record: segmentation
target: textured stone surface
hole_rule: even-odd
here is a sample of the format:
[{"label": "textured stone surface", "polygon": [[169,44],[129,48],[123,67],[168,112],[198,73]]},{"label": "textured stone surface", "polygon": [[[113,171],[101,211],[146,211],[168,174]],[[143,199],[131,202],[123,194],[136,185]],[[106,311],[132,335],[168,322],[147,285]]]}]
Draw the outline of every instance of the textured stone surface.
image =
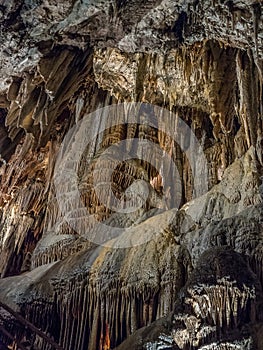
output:
[{"label": "textured stone surface", "polygon": [[262,315],[254,310],[262,305],[262,292],[260,283],[239,254],[227,247],[222,247],[206,251],[200,258],[188,281],[181,292],[172,314],[165,318],[157,321],[148,327],[138,331],[117,349],[186,349],[190,346],[195,349],[219,349],[224,348],[251,349],[261,344],[261,335],[258,331],[256,342],[252,341],[246,323],[255,322],[255,316],[262,320]]},{"label": "textured stone surface", "polygon": [[[144,1],[52,1],[0,1],[1,46],[0,51],[0,230],[0,299],[19,312],[66,349],[108,350],[113,349],[263,349],[262,296],[263,273],[262,236],[263,136],[262,73],[263,45],[262,16],[262,1],[190,1],[150,0]],[[97,219],[124,228],[123,234],[105,247],[95,246],[86,237],[73,230],[59,209],[54,182],[54,167],[60,146],[68,130],[87,114],[107,105],[134,101],[151,103],[171,111],[175,117],[171,131],[176,132],[176,119],[180,118],[187,123],[201,144],[208,163],[208,185],[204,193],[196,191],[187,151],[191,148],[187,136],[181,135],[185,151],[161,130],[161,122],[156,129],[134,124],[122,125],[122,120],[97,138],[85,152],[89,155],[88,161],[83,158],[78,166],[78,184],[82,199],[89,213]],[[96,170],[96,162],[103,152],[113,144],[127,138],[151,141],[169,154],[176,165],[181,179],[179,210],[154,210],[162,197],[164,177],[170,175],[170,184],[176,181],[174,174],[163,174],[157,169],[143,161],[133,160],[125,162],[115,169],[112,183],[115,193],[119,198],[132,196],[138,189],[135,184],[142,179],[149,184],[149,198],[143,207],[130,215],[117,215],[100,202],[93,187],[92,173]],[[0,323],[19,338],[34,343],[34,349],[50,349],[42,339],[27,332],[1,310]],[[109,163],[117,157],[112,151],[96,176],[102,183]],[[72,145],[73,157],[85,135],[80,130]],[[84,211],[72,207],[67,219],[74,220],[82,217]],[[133,248],[117,249],[128,242],[138,243]],[[90,125],[98,132],[98,113]],[[154,237],[146,243],[138,244],[147,235]],[[0,333],[0,342],[11,343]],[[166,192],[169,203],[177,201]]]}]

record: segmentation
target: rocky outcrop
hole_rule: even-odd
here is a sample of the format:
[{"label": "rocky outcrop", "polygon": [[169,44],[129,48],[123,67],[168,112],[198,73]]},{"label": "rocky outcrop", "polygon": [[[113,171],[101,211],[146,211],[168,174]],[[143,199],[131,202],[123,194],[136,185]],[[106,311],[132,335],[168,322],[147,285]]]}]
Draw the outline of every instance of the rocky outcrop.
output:
[{"label": "rocky outcrop", "polygon": [[[207,250],[201,257],[185,286],[181,291],[173,312],[168,316],[155,322],[151,325],[138,331],[121,345],[118,349],[190,349],[253,349],[261,346],[262,338],[257,328],[253,331],[249,328],[256,323],[256,317],[262,318],[261,314],[254,310],[260,307],[262,293],[260,283],[252,272],[248,268],[241,256],[228,247]],[[257,340],[253,342],[249,335],[253,333]],[[239,274],[242,269],[242,276]]]},{"label": "rocky outcrop", "polygon": [[[263,173],[262,142],[263,138],[262,103],[262,1],[191,1],[149,0],[143,3],[138,1],[64,1],[58,4],[50,0],[35,2],[21,1],[0,1],[1,45],[0,122],[0,228],[0,299],[65,349],[107,350],[112,349],[262,349],[262,285],[263,281],[262,228]],[[34,349],[51,349],[52,345],[1,309],[0,326],[24,344],[31,343]],[[7,334],[0,334],[0,343],[10,344]]]}]

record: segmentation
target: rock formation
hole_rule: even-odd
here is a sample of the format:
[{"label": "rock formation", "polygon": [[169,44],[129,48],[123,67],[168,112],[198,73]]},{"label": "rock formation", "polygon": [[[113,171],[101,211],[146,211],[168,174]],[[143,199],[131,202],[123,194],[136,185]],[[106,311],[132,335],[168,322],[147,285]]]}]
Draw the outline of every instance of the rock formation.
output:
[{"label": "rock formation", "polygon": [[263,349],[263,155],[263,5],[261,0],[146,0],[68,0],[60,1],[0,0],[1,49],[0,116],[0,307],[0,348],[38,349],[93,350],[127,349],[154,350],[161,349],[202,350]]}]

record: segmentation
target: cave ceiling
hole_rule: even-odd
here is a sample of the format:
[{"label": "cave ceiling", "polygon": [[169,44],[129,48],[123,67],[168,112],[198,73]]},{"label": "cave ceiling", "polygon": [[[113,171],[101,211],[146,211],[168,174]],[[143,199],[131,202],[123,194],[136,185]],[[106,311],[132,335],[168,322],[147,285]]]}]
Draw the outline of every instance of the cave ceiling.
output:
[{"label": "cave ceiling", "polygon": [[242,350],[263,349],[263,34],[263,2],[259,0],[62,0],[0,0],[0,317],[0,349],[131,350]]}]

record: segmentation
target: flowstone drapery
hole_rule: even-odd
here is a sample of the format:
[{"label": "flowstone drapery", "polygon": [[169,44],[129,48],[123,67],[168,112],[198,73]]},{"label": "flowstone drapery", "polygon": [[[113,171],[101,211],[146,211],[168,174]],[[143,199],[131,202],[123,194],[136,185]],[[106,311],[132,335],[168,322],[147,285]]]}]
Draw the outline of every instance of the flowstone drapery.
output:
[{"label": "flowstone drapery", "polygon": [[[262,290],[263,276],[262,227],[263,145],[262,62],[263,56],[262,1],[172,0],[122,1],[118,0],[76,1],[66,0],[62,2],[20,0],[16,1],[0,1],[1,46],[0,119],[0,299],[65,349],[75,350],[146,349],[196,349],[200,350],[263,349]],[[31,332],[12,315],[0,308],[0,325],[26,347],[30,344],[36,349],[52,349],[51,345],[38,334]],[[136,102],[149,104],[151,108],[141,113],[138,123],[123,122],[125,113],[115,113],[113,127],[103,129],[102,118],[107,106],[119,105],[119,111]],[[77,207],[63,195],[70,191],[68,173],[61,177],[56,166],[67,137],[71,140],[67,159],[59,164],[75,175],[82,207]],[[92,228],[84,218],[88,215],[107,226],[122,228],[121,235],[99,246],[91,238]],[[179,121],[183,121],[200,146],[206,161],[204,176],[194,177],[200,163],[191,161],[190,152],[198,160],[199,150],[192,151],[193,139],[184,133],[177,137]],[[95,133],[77,162],[77,155],[88,132],[82,127],[73,135],[71,131],[91,114],[90,129]],[[140,156],[120,161],[116,146],[124,141],[123,154],[138,151],[140,143],[153,145]],[[136,207],[139,199],[144,204],[132,212],[118,211],[109,206],[115,197]],[[164,131],[160,109],[172,115],[168,133]],[[0,329],[0,346],[9,346],[13,342]],[[109,201],[104,203],[98,195],[98,188]],[[165,154],[171,161],[165,168]],[[149,127],[149,118],[156,124]],[[61,197],[67,213],[62,210]]]}]

